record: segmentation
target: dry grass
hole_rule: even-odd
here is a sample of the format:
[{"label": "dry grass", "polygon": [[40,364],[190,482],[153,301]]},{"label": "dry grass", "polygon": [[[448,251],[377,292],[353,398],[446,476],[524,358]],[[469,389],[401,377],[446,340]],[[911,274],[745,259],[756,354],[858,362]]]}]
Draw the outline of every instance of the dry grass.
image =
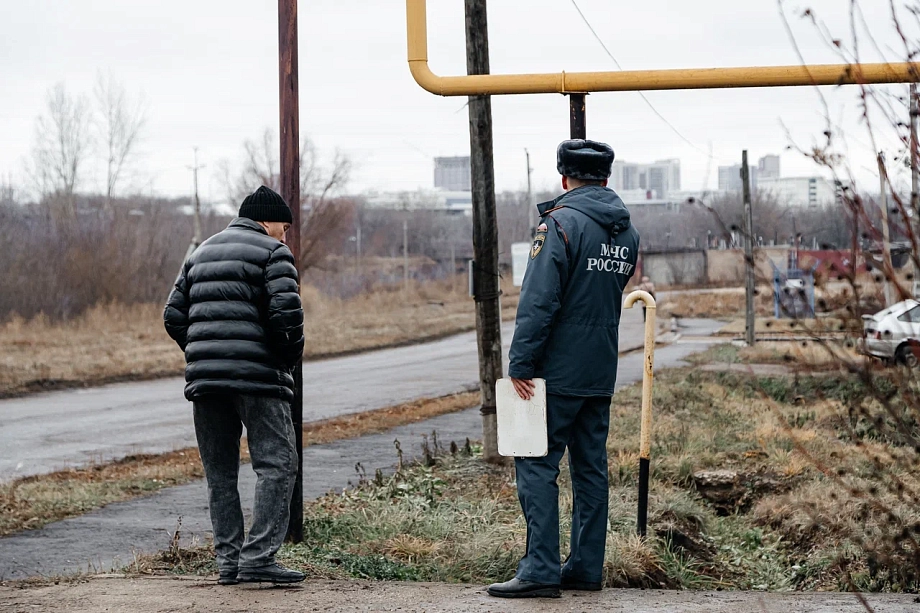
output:
[{"label": "dry grass", "polygon": [[[846,408],[856,402],[872,402],[866,388],[849,376],[756,377],[737,373],[709,373],[689,369],[665,371],[656,376],[649,539],[634,537],[638,459],[640,386],[620,390],[613,402],[608,446],[611,482],[606,574],[607,586],[698,589],[829,590],[863,589],[893,591],[917,589],[916,585],[897,580],[894,568],[868,570],[869,544],[885,531],[886,515],[871,508],[876,500],[892,509],[906,525],[917,525],[920,515],[908,502],[881,491],[873,501],[851,495],[849,487],[871,492],[875,461],[905,466],[912,449],[893,446],[871,434],[871,424],[854,424]],[[485,465],[462,454],[438,458],[432,466],[410,467],[391,478],[363,484],[355,490],[327,496],[307,506],[304,544],[283,550],[284,559],[313,573],[391,580],[436,580],[485,583],[510,577],[523,550],[525,527],[516,501],[512,469]],[[729,470],[738,475],[739,488],[725,499],[713,497],[696,481],[699,470]],[[565,466],[560,474],[562,534],[568,534],[572,487]],[[899,470],[895,476],[914,492],[920,487],[916,474]],[[851,563],[845,572],[838,562],[840,552],[847,552]],[[842,484],[828,478],[827,467],[844,476]]]},{"label": "dry grass", "polygon": [[[757,317],[755,321],[755,333],[759,335],[768,335],[773,336],[780,335],[801,336],[806,335],[823,336],[840,336],[859,331],[851,329],[856,320],[841,319],[836,317],[824,317],[812,319],[792,319],[788,318],[778,319],[771,317]],[[745,331],[745,323],[743,319],[734,319],[719,331],[719,335],[743,335]]]},{"label": "dry grass", "polygon": [[[0,398],[52,389],[98,385],[103,383],[181,375],[184,371],[184,357],[165,332],[162,323],[162,305],[139,305],[129,306],[113,304],[95,307],[74,320],[57,324],[41,316],[28,321],[16,318],[0,327]],[[449,281],[410,285],[410,291],[377,291],[346,300],[327,298],[307,285],[303,291],[306,318],[305,333],[307,340],[305,360],[383,347],[418,342],[475,329],[474,302],[464,293],[465,286],[458,282],[457,293],[451,292]],[[514,316],[519,292],[511,286],[504,288],[503,307],[506,319]]]},{"label": "dry grass", "polygon": [[820,342],[810,341],[777,341],[775,342],[761,342],[752,347],[745,347],[738,350],[741,360],[748,363],[771,363],[794,364],[798,370],[818,370],[837,369],[851,365],[862,364],[867,358],[857,353],[855,344],[851,341],[824,341]]},{"label": "dry grass", "polygon": [[397,426],[419,422],[442,415],[459,411],[475,406],[480,402],[480,392],[467,392],[433,399],[424,399],[377,410],[334,418],[304,425],[303,430],[304,446],[322,444],[339,440],[354,438],[368,434],[383,432]]},{"label": "dry grass", "polygon": [[[305,314],[308,321],[306,357],[311,358],[347,353],[380,347],[407,344],[475,329],[474,303],[466,293],[466,278],[455,280],[456,291],[452,292],[450,280],[411,285],[408,295],[401,290],[377,291],[359,295],[347,300],[334,299],[323,296],[313,288],[306,287],[303,293]],[[505,319],[514,318],[520,291],[505,282],[503,286],[502,308]]]},{"label": "dry grass", "polygon": [[[133,455],[114,462],[22,478],[0,485],[0,536],[28,529],[35,529],[54,521],[76,516],[112,503],[148,495],[163,488],[186,483],[204,476],[197,448],[188,448],[158,455]],[[479,402],[479,393],[463,393],[429,400],[420,400],[378,410],[306,424],[303,429],[304,447],[357,437],[473,407]],[[248,450],[243,442],[242,461],[249,462]]]},{"label": "dry grass", "polygon": [[[745,309],[745,291],[743,287],[693,293],[679,293],[663,300],[660,308],[666,316],[728,318],[743,317]],[[847,310],[855,304],[851,289],[846,282],[834,281],[815,287],[815,312],[852,317],[852,313]],[[774,311],[773,285],[760,284],[756,287],[755,309],[757,317],[773,317]],[[867,281],[859,286],[861,291],[860,312],[875,312],[875,298],[880,294],[875,287]]]},{"label": "dry grass", "polygon": [[757,374],[777,369],[773,368],[757,368],[762,365],[782,365],[789,374],[796,372],[800,375],[836,371],[842,373],[864,368],[882,371],[880,364],[857,352],[855,343],[850,339],[843,340],[802,340],[760,341],[754,347],[736,346],[728,343],[714,346],[704,352],[690,356],[689,361],[695,364],[712,366],[714,371],[722,365],[727,370]]},{"label": "dry grass", "polygon": [[[664,317],[677,317],[694,318],[705,317],[716,318],[733,317],[743,315],[745,307],[745,296],[743,287],[729,290],[695,293],[679,293],[663,300],[661,306],[661,312]],[[773,311],[772,289],[767,286],[759,286],[756,303],[756,314],[763,316],[772,315]]]}]

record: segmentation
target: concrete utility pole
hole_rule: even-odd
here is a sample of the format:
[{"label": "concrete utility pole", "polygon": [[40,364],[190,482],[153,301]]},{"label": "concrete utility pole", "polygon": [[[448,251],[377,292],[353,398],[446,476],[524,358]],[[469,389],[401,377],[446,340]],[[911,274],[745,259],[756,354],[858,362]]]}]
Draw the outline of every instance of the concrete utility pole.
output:
[{"label": "concrete utility pole", "polygon": [[742,163],[741,176],[743,185],[744,227],[745,273],[746,307],[745,324],[746,340],[747,346],[755,346],[755,316],[754,301],[755,283],[753,218],[751,196],[750,173],[748,162],[748,153],[745,149],[742,154]]},{"label": "concrete utility pole", "polygon": [[885,166],[885,153],[880,151],[877,158],[880,177],[880,205],[882,217],[883,253],[883,268],[884,298],[886,308],[893,303],[890,278],[893,274],[893,270],[890,251],[890,234],[888,216],[888,197],[887,174]]},{"label": "concrete utility pole", "polygon": [[[287,238],[287,244],[293,253],[296,269],[300,274],[301,258],[301,218],[300,183],[298,55],[297,0],[278,0],[279,50],[280,130],[280,180],[281,194],[292,210],[293,222]],[[287,534],[287,539],[297,544],[303,540],[303,388],[302,360],[299,360],[293,371],[295,386],[295,397],[291,405],[292,422],[294,427],[298,457],[298,471],[291,503],[291,511]]]},{"label": "concrete utility pole", "polygon": [[197,155],[198,147],[194,147],[194,166],[188,168],[193,171],[194,183],[194,195],[195,199],[194,218],[194,230],[193,245],[195,249],[201,244],[202,240],[201,211],[199,195],[198,178],[198,171],[206,166],[198,165]]},{"label": "concrete utility pole", "polygon": [[[489,95],[474,95],[469,97],[469,112],[471,155],[471,180],[473,207],[473,240],[474,256],[473,293],[476,304],[477,335],[479,354],[482,423],[483,429],[483,458],[488,461],[498,461],[495,384],[503,375],[501,332],[500,289],[498,263],[498,234],[494,184],[493,141],[491,103]],[[465,0],[466,51],[468,75],[480,75],[490,73],[486,0]]]}]

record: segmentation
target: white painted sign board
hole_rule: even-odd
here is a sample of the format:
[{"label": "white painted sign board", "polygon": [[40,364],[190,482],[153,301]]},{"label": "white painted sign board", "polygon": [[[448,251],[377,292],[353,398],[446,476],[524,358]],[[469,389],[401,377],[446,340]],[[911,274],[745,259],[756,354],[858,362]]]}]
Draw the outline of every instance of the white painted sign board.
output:
[{"label": "white painted sign board", "polygon": [[530,257],[532,243],[520,242],[511,244],[512,263],[513,271],[513,284],[516,288],[522,286],[525,273]]},{"label": "white painted sign board", "polygon": [[536,389],[533,397],[529,400],[524,400],[519,397],[509,377],[496,381],[496,401],[498,450],[500,455],[511,457],[542,457],[547,455],[548,449],[546,390],[545,379],[533,379]]}]

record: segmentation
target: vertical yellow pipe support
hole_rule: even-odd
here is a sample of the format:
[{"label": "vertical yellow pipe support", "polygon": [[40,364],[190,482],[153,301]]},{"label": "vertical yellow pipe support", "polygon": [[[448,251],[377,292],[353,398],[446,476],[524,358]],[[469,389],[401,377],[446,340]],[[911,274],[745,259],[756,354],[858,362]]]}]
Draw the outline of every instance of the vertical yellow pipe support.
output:
[{"label": "vertical yellow pipe support", "polygon": [[650,468],[650,451],[652,420],[652,393],[655,343],[656,337],[656,303],[654,298],[647,292],[641,290],[630,293],[624,301],[624,308],[632,308],[635,303],[640,301],[644,304],[646,311],[644,351],[644,364],[641,415],[640,444],[639,491],[637,522],[637,530],[640,536],[645,536],[647,524],[648,504],[648,492]]}]

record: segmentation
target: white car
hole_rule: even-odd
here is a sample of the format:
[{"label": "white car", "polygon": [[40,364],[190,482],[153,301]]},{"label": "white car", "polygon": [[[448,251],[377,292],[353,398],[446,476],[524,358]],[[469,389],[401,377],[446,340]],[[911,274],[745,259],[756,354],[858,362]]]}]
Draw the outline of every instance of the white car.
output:
[{"label": "white car", "polygon": [[864,349],[867,354],[889,361],[896,361],[914,368],[920,366],[920,306],[918,300],[908,299],[883,310],[873,315],[863,315],[864,333]]}]

